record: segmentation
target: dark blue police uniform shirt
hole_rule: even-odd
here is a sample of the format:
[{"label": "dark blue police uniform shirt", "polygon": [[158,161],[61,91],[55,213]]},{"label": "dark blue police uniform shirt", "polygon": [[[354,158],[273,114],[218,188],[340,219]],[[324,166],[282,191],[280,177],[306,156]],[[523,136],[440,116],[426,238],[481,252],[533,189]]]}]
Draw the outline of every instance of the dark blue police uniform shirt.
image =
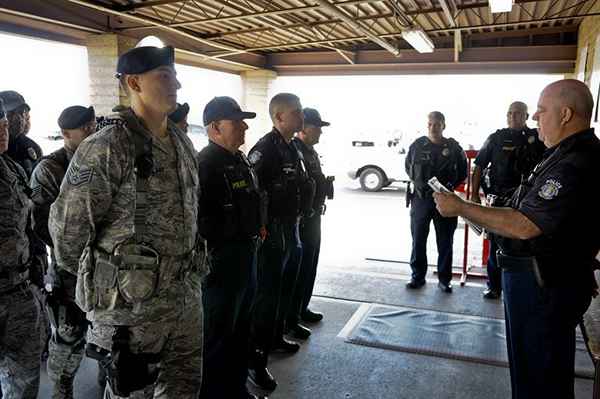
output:
[{"label": "dark blue police uniform shirt", "polygon": [[600,190],[598,175],[600,171],[600,141],[591,128],[567,138],[554,147],[547,150],[542,161],[534,170],[527,183],[520,187],[525,193],[517,194],[519,198],[516,208],[537,226],[542,231],[542,235],[530,241],[533,253],[538,260],[543,277],[549,284],[579,279],[589,275],[589,267],[600,248],[600,236],[596,232],[600,223],[600,213],[598,209]]}]

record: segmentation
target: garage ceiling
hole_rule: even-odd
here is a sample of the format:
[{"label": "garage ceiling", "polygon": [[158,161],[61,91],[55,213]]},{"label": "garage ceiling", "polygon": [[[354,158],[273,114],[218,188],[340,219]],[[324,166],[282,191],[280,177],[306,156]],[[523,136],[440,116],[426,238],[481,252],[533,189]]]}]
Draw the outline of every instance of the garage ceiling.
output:
[{"label": "garage ceiling", "polygon": [[[478,73],[564,73],[573,71],[576,54],[577,27],[583,17],[600,14],[593,11],[598,0],[515,0],[510,12],[492,13],[487,1],[477,0],[141,0],[0,0],[0,30],[75,43],[83,43],[87,36],[105,33],[117,33],[138,38],[154,35],[179,49],[178,59],[182,62],[236,72],[261,68],[273,69],[280,74],[319,74]],[[403,39],[402,32],[410,29],[421,29],[435,44],[433,53],[418,53]]]}]

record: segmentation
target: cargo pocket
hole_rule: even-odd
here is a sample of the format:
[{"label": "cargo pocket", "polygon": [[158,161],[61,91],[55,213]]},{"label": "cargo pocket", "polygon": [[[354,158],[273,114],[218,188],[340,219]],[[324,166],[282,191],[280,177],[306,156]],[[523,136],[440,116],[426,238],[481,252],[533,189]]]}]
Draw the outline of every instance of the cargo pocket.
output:
[{"label": "cargo pocket", "polygon": [[99,258],[96,263],[94,274],[94,285],[97,291],[97,299],[96,308],[104,310],[112,310],[116,307],[118,298],[118,291],[116,288],[118,270],[118,266],[112,263],[108,259]]},{"label": "cargo pocket", "polygon": [[155,269],[157,266],[150,268],[146,265],[141,266],[137,265],[127,264],[125,267],[129,268],[124,270],[123,269],[119,270],[117,279],[119,291],[123,299],[130,304],[136,304],[152,298],[156,293],[158,278],[158,274]]},{"label": "cargo pocket", "polygon": [[93,257],[90,248],[86,247],[80,259],[75,290],[75,301],[80,308],[85,312],[89,312],[93,310],[95,306],[95,297],[96,295],[94,283],[94,266]]}]

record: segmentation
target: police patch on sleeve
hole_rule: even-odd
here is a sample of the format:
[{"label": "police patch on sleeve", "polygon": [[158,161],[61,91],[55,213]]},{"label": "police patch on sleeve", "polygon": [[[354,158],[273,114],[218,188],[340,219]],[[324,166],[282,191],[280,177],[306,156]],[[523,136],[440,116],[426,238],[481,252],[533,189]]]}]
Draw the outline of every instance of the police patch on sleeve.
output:
[{"label": "police patch on sleeve", "polygon": [[256,164],[262,157],[262,153],[259,151],[254,151],[249,155],[248,159],[252,164]]},{"label": "police patch on sleeve", "polygon": [[72,165],[68,170],[67,178],[67,182],[71,185],[77,187],[88,183],[91,181],[93,174],[93,170],[87,167],[80,167],[76,165]]},{"label": "police patch on sleeve", "polygon": [[554,198],[558,195],[559,191],[562,186],[559,182],[553,179],[548,179],[543,186],[539,190],[538,194],[541,198],[546,200],[550,200]]},{"label": "police patch on sleeve", "polygon": [[451,151],[447,148],[444,148],[442,151],[442,155],[446,157],[449,156],[450,152]]}]

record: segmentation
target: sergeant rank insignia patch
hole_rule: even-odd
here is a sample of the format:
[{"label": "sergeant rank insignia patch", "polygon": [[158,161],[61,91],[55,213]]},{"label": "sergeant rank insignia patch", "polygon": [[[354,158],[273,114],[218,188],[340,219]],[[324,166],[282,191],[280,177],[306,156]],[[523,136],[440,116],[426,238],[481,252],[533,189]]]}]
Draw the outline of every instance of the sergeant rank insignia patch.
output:
[{"label": "sergeant rank insignia patch", "polygon": [[559,191],[562,186],[557,180],[549,179],[539,190],[538,194],[541,198],[546,200],[550,200],[554,198],[558,195]]},{"label": "sergeant rank insignia patch", "polygon": [[93,174],[93,170],[89,168],[85,167],[80,168],[76,165],[72,165],[68,170],[67,177],[67,182],[71,185],[77,187],[90,182]]}]

